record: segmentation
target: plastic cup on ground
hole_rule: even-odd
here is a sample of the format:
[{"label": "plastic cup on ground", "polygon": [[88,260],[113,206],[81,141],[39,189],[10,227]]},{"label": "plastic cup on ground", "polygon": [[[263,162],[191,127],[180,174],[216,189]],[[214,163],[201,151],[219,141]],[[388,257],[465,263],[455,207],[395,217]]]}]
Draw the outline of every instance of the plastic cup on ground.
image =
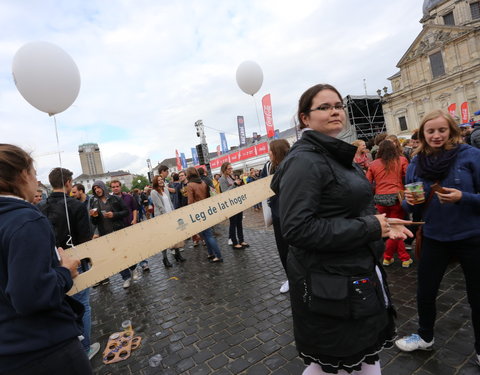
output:
[{"label": "plastic cup on ground", "polygon": [[131,320],[124,320],[121,325],[123,330],[125,333],[130,332],[132,332],[132,325]]},{"label": "plastic cup on ground", "polygon": [[423,187],[423,182],[415,182],[405,185],[405,189],[409,192],[413,194],[413,198],[414,198],[413,204],[419,204],[424,203],[425,199],[425,195]]}]

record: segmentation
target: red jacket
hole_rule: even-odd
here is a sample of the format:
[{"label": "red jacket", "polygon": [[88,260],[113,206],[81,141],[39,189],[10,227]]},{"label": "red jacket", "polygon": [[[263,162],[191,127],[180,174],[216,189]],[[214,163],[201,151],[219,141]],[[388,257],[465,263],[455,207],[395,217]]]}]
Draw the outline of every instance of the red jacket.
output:
[{"label": "red jacket", "polygon": [[388,173],[386,172],[384,162],[380,159],[376,159],[371,163],[366,175],[367,179],[375,186],[374,193],[377,194],[394,194],[401,190],[404,190],[404,179],[408,165],[408,161],[404,156],[400,156],[400,160],[396,162]]}]

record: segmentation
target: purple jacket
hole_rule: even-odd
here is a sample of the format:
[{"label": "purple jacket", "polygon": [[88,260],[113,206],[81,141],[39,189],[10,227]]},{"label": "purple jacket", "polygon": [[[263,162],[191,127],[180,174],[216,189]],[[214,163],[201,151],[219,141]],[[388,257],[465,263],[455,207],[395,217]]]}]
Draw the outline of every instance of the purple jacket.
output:
[{"label": "purple jacket", "polygon": [[138,205],[134,197],[124,192],[121,193],[121,198],[122,198],[129,211],[129,215],[123,219],[125,227],[130,226],[133,219],[133,212],[134,210],[138,210]]}]

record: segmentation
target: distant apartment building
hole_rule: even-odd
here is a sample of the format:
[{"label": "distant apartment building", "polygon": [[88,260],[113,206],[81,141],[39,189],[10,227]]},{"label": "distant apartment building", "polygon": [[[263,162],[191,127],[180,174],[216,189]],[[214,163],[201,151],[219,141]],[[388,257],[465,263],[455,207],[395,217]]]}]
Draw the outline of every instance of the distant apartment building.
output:
[{"label": "distant apartment building", "polygon": [[82,172],[85,175],[100,175],[104,173],[103,164],[102,165],[101,155],[99,147],[97,143],[87,143],[79,146],[78,150],[81,164]]}]

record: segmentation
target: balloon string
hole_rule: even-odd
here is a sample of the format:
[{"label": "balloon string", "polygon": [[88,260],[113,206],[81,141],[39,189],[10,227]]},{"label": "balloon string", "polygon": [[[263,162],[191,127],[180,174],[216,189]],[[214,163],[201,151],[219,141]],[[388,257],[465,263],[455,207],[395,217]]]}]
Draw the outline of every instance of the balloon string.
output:
[{"label": "balloon string", "polygon": [[252,94],[252,98],[254,102],[255,106],[256,113],[257,119],[258,124],[260,133],[259,133],[261,137],[262,128],[260,122],[259,114],[258,109],[257,103],[254,96]]},{"label": "balloon string", "polygon": [[[68,232],[68,238],[66,242],[67,246],[74,247],[76,246],[73,243],[71,232],[70,222],[68,209],[67,204],[67,193],[65,188],[65,184],[63,184],[64,202]],[[57,149],[59,161],[62,184],[64,181],[63,168],[61,155],[59,138],[57,124],[55,115],[53,115],[55,131],[57,144]]]}]

